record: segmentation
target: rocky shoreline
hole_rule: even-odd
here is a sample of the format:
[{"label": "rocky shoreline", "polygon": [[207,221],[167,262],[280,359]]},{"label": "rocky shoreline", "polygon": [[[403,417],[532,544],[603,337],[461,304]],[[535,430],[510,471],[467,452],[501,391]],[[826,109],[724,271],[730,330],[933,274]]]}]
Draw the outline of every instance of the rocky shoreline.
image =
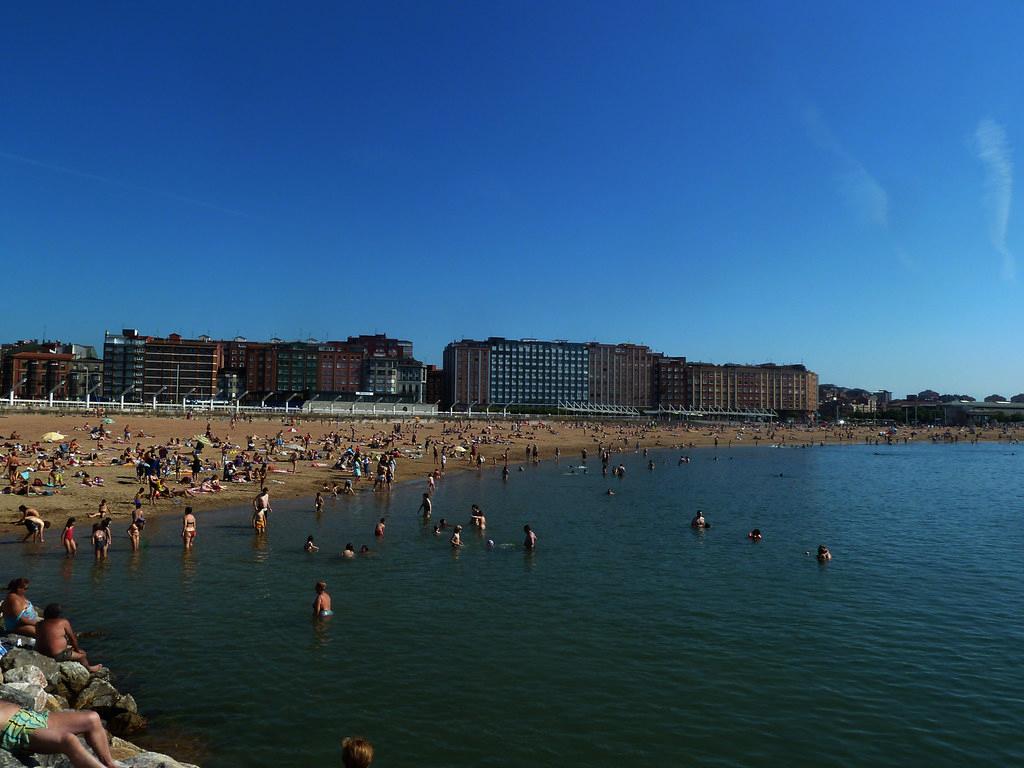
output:
[{"label": "rocky shoreline", "polygon": [[[179,762],[163,754],[147,751],[124,738],[143,731],[147,723],[139,713],[134,698],[117,690],[111,681],[111,675],[107,668],[92,674],[79,662],[58,662],[27,647],[12,647],[0,660],[0,700],[12,702],[24,708],[51,712],[71,709],[96,711],[111,735],[111,750],[113,758],[126,768],[199,768],[191,764]],[[0,768],[23,768],[34,766],[41,768],[71,768],[71,762],[63,755],[34,755],[24,760],[4,750],[0,750]],[[6,647],[17,646],[17,636],[0,636]]]}]

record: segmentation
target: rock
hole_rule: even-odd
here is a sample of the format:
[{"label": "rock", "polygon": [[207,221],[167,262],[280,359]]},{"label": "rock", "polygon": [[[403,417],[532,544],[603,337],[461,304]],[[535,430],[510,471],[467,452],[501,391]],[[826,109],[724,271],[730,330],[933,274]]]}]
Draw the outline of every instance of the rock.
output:
[{"label": "rock", "polygon": [[43,710],[47,701],[47,695],[44,690],[38,686],[22,682],[0,684],[0,700],[16,703],[19,707],[33,709],[39,711]]},{"label": "rock", "polygon": [[0,750],[0,768],[25,768],[25,764],[5,750]]},{"label": "rock", "polygon": [[14,648],[0,659],[0,667],[5,673],[5,679],[10,670],[26,666],[34,666],[39,668],[50,683],[55,683],[59,677],[59,664],[53,659],[28,648]]},{"label": "rock", "polygon": [[46,710],[52,712],[61,711],[71,709],[68,700],[62,696],[54,694],[48,694],[47,697]]},{"label": "rock", "polygon": [[126,768],[185,768],[184,765],[163,754],[151,752],[144,752],[137,755],[123,760],[122,763]]},{"label": "rock", "polygon": [[120,697],[117,701],[115,705],[117,708],[134,714],[138,714],[138,709],[137,704],[133,696],[129,694],[127,694]]},{"label": "rock", "polygon": [[83,690],[90,683],[90,673],[81,663],[72,661],[59,663],[59,669],[61,681],[66,685],[69,690],[76,694]]},{"label": "rock", "polygon": [[42,688],[46,688],[48,684],[47,677],[37,666],[27,665],[13,668],[4,674],[4,681],[8,683],[21,682],[25,682]]},{"label": "rock", "polygon": [[86,688],[79,693],[75,700],[75,709],[81,709],[103,707],[114,707],[121,694],[109,683],[103,680],[92,680]]},{"label": "rock", "polygon": [[141,748],[130,742],[116,736],[112,736],[110,746],[111,754],[115,761],[135,756],[143,752]]},{"label": "rock", "polygon": [[128,712],[120,712],[109,718],[107,722],[108,730],[112,733],[118,735],[129,735],[140,732],[146,729],[147,725],[147,721],[141,716],[136,713]]}]

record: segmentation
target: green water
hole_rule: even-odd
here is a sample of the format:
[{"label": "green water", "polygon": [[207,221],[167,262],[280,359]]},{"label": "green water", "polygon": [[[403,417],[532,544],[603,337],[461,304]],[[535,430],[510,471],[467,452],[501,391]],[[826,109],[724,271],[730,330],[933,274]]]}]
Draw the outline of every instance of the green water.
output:
[{"label": "green water", "polygon": [[[467,529],[464,550],[455,554],[418,521],[419,484],[385,496],[331,499],[318,520],[309,501],[277,503],[268,538],[256,542],[243,509],[201,514],[196,550],[183,555],[174,519],[150,523],[145,551],[134,557],[120,539],[107,566],[95,567],[84,548],[77,561],[65,564],[55,542],[40,553],[6,540],[0,549],[7,576],[28,575],[35,602],[62,601],[77,626],[102,632],[86,646],[115,669],[153,722],[151,737],[169,751],[196,747],[204,767],[339,765],[338,738],[359,733],[375,742],[380,766],[687,765],[714,766],[1005,766],[1023,763],[1024,652],[1023,452],[1017,446],[917,446],[893,448],[735,449],[692,451],[693,463],[677,467],[675,454],[660,453],[652,473],[641,455],[625,454],[626,479],[602,478],[594,461],[589,475],[567,474],[569,461],[514,472],[507,483],[495,471],[449,477],[438,487],[434,517],[467,523],[470,503],[482,504],[495,552]],[[309,621],[314,581],[328,580],[337,615],[327,623]],[[373,546],[375,555],[346,562],[336,555],[347,542]],[[539,548],[531,555],[519,547],[526,521],[539,533]],[[701,535],[687,527],[695,508],[702,508],[714,527]],[[836,558],[824,567],[804,553],[827,543]],[[389,520],[385,541],[373,542],[373,524],[382,515]],[[311,532],[323,549],[313,556],[301,550]],[[755,525],[766,533],[759,545],[745,539]]]}]

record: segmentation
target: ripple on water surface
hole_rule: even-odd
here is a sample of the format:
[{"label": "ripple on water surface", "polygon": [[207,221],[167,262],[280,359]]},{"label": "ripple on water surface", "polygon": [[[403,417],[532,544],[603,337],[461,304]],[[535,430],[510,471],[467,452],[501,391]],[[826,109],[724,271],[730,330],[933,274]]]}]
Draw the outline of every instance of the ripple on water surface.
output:
[{"label": "ripple on water surface", "polygon": [[[378,743],[379,763],[390,766],[627,765],[784,766],[794,765],[899,766],[1009,765],[1022,762],[1022,593],[1021,457],[999,446],[919,446],[893,448],[731,449],[690,451],[694,462],[678,467],[673,453],[656,454],[658,469],[647,473],[642,455],[625,454],[626,480],[574,474],[549,462],[502,482],[497,471],[449,477],[436,494],[434,518],[466,523],[471,502],[484,506],[495,551],[467,529],[465,550],[456,554],[416,518],[420,486],[398,489],[388,498],[331,499],[318,518],[307,501],[277,502],[269,536],[256,542],[243,509],[201,515],[196,551],[181,553],[177,520],[152,521],[142,553],[132,557],[118,540],[110,563],[96,568],[86,556],[70,564],[48,549],[41,555],[4,543],[0,555],[30,576],[36,602],[60,599],[81,628],[101,630],[86,646],[114,666],[154,722],[153,737],[173,746],[190,733],[201,744],[204,766],[274,766],[337,760],[339,736],[360,732]],[[309,622],[313,582],[328,580],[338,614],[329,622]],[[519,548],[525,521],[537,528],[541,546],[532,556]],[[349,542],[373,546],[374,555],[346,562],[336,555]],[[714,528],[695,535],[687,521],[700,507]],[[836,560],[820,566],[809,553],[821,542],[831,546]],[[373,542],[373,522],[389,518],[386,540]],[[323,549],[311,557],[300,550],[311,532]],[[765,541],[753,545],[744,534],[762,527]]]}]

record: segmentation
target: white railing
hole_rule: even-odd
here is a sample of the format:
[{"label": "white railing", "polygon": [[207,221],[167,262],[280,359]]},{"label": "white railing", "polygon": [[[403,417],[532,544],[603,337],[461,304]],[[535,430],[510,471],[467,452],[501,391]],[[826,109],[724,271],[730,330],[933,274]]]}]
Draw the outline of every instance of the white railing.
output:
[{"label": "white railing", "polygon": [[132,413],[142,415],[182,415],[189,412],[196,413],[252,415],[304,415],[312,417],[337,416],[372,416],[386,418],[430,417],[438,414],[436,404],[382,403],[378,402],[340,403],[309,401],[301,406],[292,406],[287,403],[279,407],[260,405],[250,406],[242,405],[237,401],[226,402],[222,401],[142,402],[124,401],[67,400],[51,397],[44,399],[17,398],[12,393],[0,400],[0,410],[90,412],[100,408],[109,413]]}]

